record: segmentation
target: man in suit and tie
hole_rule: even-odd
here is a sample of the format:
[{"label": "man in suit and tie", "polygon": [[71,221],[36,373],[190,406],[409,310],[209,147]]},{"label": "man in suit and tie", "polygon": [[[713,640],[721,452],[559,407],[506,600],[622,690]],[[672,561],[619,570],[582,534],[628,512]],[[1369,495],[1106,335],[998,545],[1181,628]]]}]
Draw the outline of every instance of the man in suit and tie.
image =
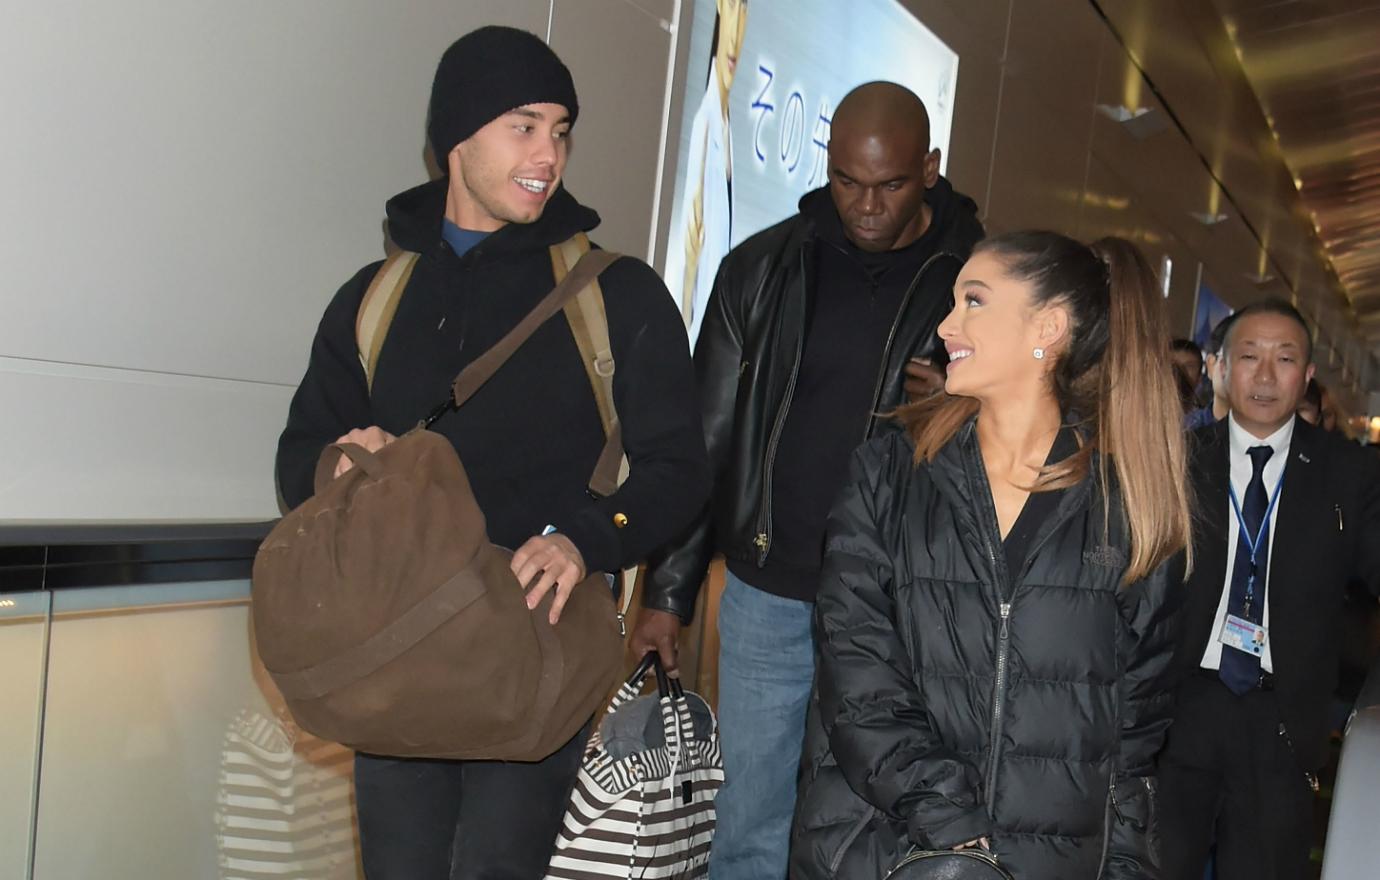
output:
[{"label": "man in suit and tie", "polygon": [[1190,468],[1198,505],[1193,564],[1177,661],[1181,673],[1175,718],[1160,763],[1160,815],[1165,877],[1199,880],[1215,842],[1217,880],[1307,877],[1316,773],[1326,761],[1327,707],[1336,682],[1338,633],[1345,586],[1354,577],[1380,592],[1380,463],[1364,450],[1294,417],[1312,372],[1310,334],[1302,316],[1286,301],[1271,300],[1249,305],[1235,315],[1224,346],[1230,415],[1196,432]]}]

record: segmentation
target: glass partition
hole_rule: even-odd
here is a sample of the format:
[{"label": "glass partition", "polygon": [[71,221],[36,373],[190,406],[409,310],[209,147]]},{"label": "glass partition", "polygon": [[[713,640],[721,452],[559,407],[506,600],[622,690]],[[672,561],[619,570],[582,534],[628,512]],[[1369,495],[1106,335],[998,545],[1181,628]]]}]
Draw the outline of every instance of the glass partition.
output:
[{"label": "glass partition", "polygon": [[296,730],[253,648],[248,575],[255,549],[267,527],[259,524],[93,524],[82,526],[35,524],[0,528],[0,879],[25,880],[188,878],[224,880],[359,880],[362,876],[357,850],[350,752]]},{"label": "glass partition", "polygon": [[39,749],[43,725],[44,658],[49,626],[50,594],[43,592],[0,593],[0,878],[29,877],[33,823],[38,781]]},{"label": "glass partition", "polygon": [[358,877],[348,751],[296,732],[252,652],[247,581],[66,590],[54,594],[34,878],[100,877],[111,880],[157,877],[255,878],[269,876],[310,880]]}]

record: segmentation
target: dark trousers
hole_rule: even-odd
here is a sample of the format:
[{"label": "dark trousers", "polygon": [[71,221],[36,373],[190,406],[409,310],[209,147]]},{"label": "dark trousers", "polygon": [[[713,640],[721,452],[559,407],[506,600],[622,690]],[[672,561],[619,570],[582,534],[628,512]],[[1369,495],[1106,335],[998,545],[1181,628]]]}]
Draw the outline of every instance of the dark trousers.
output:
[{"label": "dark trousers", "polygon": [[1294,880],[1307,877],[1312,837],[1313,795],[1307,774],[1283,734],[1274,692],[1257,689],[1237,697],[1212,675],[1200,674],[1189,677],[1179,688],[1176,712],[1159,765],[1159,822],[1165,880],[1201,880],[1211,847],[1216,844],[1216,880]]},{"label": "dark trousers", "polygon": [[588,734],[588,726],[556,753],[536,763],[402,759],[362,754],[355,756],[355,784],[362,859],[367,880],[539,880],[544,876],[578,770]]}]

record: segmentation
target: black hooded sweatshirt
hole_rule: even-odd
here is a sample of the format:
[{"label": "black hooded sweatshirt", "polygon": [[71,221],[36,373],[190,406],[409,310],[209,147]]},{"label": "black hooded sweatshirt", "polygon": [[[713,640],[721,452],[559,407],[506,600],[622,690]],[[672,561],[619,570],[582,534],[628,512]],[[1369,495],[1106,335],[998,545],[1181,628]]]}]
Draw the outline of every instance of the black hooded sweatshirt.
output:
[{"label": "black hooded sweatshirt", "polygon": [[[432,428],[452,441],[464,465],[493,543],[515,549],[550,523],[570,538],[583,555],[588,571],[613,571],[640,560],[687,524],[706,499],[708,483],[706,456],[696,409],[688,342],[681,318],[661,279],[643,262],[623,257],[600,276],[615,361],[614,396],[631,470],[627,481],[614,495],[596,501],[585,489],[605,440],[594,396],[570,328],[561,314],[549,319],[465,405],[441,418]],[[441,235],[447,184],[444,178],[399,194],[387,203],[390,236],[401,248],[421,253],[382,347],[371,394],[356,351],[355,322],[360,301],[381,263],[367,265],[337,292],[320,323],[304,378],[292,402],[278,450],[277,473],[284,501],[295,507],[311,495],[314,466],[324,446],[354,428],[377,425],[399,436],[446,398],[455,375],[518,323],[555,286],[548,247],[599,224],[599,216],[561,189],[554,194],[538,222],[506,225],[459,258]],[[627,517],[624,528],[614,525],[619,513]]]}]

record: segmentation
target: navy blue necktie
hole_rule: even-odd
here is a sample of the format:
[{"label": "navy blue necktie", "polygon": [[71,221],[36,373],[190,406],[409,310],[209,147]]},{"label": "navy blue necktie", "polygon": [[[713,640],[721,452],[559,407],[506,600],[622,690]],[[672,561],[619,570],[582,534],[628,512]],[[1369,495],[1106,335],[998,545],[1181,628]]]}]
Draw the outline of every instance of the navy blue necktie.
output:
[{"label": "navy blue necktie", "polygon": [[[1274,450],[1269,446],[1256,446],[1246,450],[1252,461],[1253,472],[1241,506],[1241,520],[1252,539],[1261,534],[1255,560],[1255,578],[1251,603],[1247,604],[1247,585],[1252,569],[1250,545],[1243,534],[1238,534],[1227,609],[1228,613],[1257,624],[1262,621],[1265,601],[1265,586],[1269,545],[1268,528],[1262,534],[1261,527],[1268,508],[1268,499],[1263,480],[1263,470]],[[1260,679],[1260,658],[1254,654],[1223,645],[1218,676],[1234,694],[1241,695],[1255,687]]]}]

